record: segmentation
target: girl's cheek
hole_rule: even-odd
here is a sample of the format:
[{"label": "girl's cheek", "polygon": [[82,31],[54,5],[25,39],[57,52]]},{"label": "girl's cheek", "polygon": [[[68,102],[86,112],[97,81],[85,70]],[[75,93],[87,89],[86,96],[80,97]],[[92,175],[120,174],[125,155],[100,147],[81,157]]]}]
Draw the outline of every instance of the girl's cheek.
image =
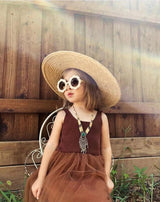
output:
[{"label": "girl's cheek", "polygon": [[64,96],[67,100],[66,94],[67,93],[64,93]]}]

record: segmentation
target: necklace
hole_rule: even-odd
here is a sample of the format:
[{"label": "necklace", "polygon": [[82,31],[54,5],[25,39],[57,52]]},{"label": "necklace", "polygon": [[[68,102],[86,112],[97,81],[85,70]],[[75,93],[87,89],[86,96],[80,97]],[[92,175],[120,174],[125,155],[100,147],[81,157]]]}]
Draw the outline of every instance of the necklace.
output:
[{"label": "necklace", "polygon": [[91,116],[91,120],[89,124],[89,125],[85,131],[84,130],[81,122],[75,109],[73,105],[73,109],[75,113],[78,123],[80,133],[79,144],[80,148],[82,153],[86,153],[87,152],[87,148],[89,148],[88,143],[87,137],[86,137],[90,130],[92,126],[93,122],[93,113]]}]

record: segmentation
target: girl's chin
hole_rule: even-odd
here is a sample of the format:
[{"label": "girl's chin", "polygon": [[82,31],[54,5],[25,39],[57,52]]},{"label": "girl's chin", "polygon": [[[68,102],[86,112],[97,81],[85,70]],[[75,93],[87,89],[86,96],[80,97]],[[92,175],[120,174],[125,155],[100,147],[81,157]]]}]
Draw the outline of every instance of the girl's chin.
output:
[{"label": "girl's chin", "polygon": [[71,102],[71,103],[75,101],[73,100],[75,99],[67,97],[67,99],[66,97],[67,101]]}]

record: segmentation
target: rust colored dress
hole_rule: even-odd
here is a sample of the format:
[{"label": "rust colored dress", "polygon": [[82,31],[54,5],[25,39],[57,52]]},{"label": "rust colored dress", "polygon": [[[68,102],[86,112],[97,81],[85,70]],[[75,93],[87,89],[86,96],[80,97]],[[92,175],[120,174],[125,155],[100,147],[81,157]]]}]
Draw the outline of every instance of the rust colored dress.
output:
[{"label": "rust colored dress", "polygon": [[[112,202],[111,198],[107,191],[105,180],[104,161],[101,154],[101,126],[102,128],[101,112],[97,112],[95,119],[93,120],[93,124],[90,131],[87,135],[88,143],[89,147],[86,154],[82,154],[80,150],[79,144],[79,140],[80,134],[77,121],[70,112],[69,110],[65,109],[66,114],[62,128],[59,144],[57,148],[52,155],[49,165],[43,188],[40,197],[39,202]],[[37,201],[34,197],[31,191],[31,187],[36,179],[38,174],[38,169],[29,177],[26,184],[25,191],[24,202],[35,202]],[[89,123],[82,121],[83,128],[84,130],[88,127]]]}]

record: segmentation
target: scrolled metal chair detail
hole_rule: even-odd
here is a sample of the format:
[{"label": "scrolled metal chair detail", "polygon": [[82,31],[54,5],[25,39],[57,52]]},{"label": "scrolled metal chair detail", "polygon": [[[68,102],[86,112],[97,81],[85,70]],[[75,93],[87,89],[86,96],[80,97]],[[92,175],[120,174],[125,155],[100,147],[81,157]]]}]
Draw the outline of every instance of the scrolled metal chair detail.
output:
[{"label": "scrolled metal chair detail", "polygon": [[[43,152],[49,138],[54,122],[55,119],[58,112],[59,111],[63,109],[64,108],[58,108],[58,109],[49,114],[45,120],[44,121],[40,129],[39,136],[39,148],[35,149],[28,154],[25,160],[25,164],[24,162],[25,168],[25,174],[26,176],[30,176],[32,173],[29,169],[30,162],[34,165],[35,169],[38,169],[39,165],[39,163],[37,163],[37,161],[39,162],[41,159],[43,155]],[[47,137],[43,136],[44,132],[44,129],[46,129]],[[51,121],[48,120],[51,119]]]}]

